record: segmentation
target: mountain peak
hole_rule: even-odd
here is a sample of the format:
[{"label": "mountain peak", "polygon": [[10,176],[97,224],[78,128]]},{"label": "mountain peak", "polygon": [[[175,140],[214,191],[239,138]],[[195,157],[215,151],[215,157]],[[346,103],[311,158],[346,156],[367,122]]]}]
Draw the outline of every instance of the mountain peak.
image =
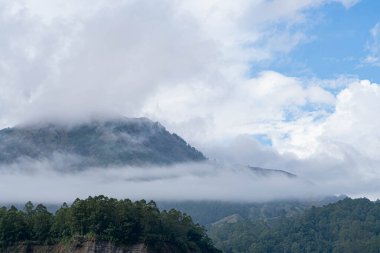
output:
[{"label": "mountain peak", "polygon": [[25,124],[10,128],[0,130],[0,163],[12,163],[24,158],[31,159],[49,159],[56,155],[75,156],[80,162],[75,165],[79,167],[94,166],[120,166],[153,165],[165,165],[183,162],[194,162],[206,160],[203,154],[191,146],[179,136],[166,130],[160,123],[152,121],[147,118],[129,118],[122,117],[118,118],[97,119],[84,123],[72,125],[66,125],[59,123],[43,122],[31,124]]}]

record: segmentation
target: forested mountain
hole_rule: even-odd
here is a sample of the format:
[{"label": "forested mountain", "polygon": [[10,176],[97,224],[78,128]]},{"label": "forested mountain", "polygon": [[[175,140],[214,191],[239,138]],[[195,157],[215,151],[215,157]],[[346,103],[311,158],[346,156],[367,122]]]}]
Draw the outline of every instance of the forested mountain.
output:
[{"label": "forested mountain", "polygon": [[132,118],[118,117],[110,119],[100,119],[85,123],[70,126],[60,123],[46,123],[26,124],[0,130],[0,166],[6,167],[13,164],[19,164],[27,168],[30,162],[48,162],[49,166],[59,170],[70,171],[71,169],[78,170],[94,167],[104,168],[109,167],[133,166],[138,167],[174,165],[180,163],[194,163],[208,161],[207,165],[212,169],[217,169],[225,167],[246,170],[259,177],[282,176],[289,178],[295,178],[296,176],[285,171],[238,165],[226,165],[210,161],[199,151],[190,145],[177,134],[168,132],[160,123],[152,121],[146,118]]},{"label": "forested mountain", "polygon": [[216,226],[212,226],[209,235],[214,241],[216,246],[223,250],[226,253],[262,253],[266,252],[281,253],[304,253],[308,252],[333,253],[372,253],[379,252],[380,246],[380,202],[372,202],[367,199],[351,199],[347,198],[338,202],[321,207],[314,207],[301,214],[290,217],[282,217],[275,219],[253,221],[248,219],[240,220],[234,223],[226,223]]},{"label": "forested mountain", "polygon": [[243,219],[247,219],[251,221],[272,219],[285,216],[288,217],[303,213],[305,210],[309,209],[313,206],[321,206],[336,202],[345,198],[345,196],[334,196],[311,200],[297,200],[275,201],[259,203],[215,201],[158,201],[157,204],[160,209],[169,209],[174,208],[190,215],[194,221],[206,226],[211,225],[227,217],[237,215]]},{"label": "forested mountain", "polygon": [[82,240],[93,240],[111,242],[117,245],[135,245],[139,243],[145,244],[149,251],[157,253],[162,252],[169,248],[172,253],[201,252],[210,253],[219,252],[213,245],[203,228],[193,222],[190,216],[173,209],[166,211],[159,211],[154,202],[148,202],[144,200],[133,202],[127,199],[119,200],[102,196],[90,197],[84,200],[76,199],[70,207],[65,203],[53,214],[48,211],[45,206],[40,204],[34,207],[32,203],[28,202],[22,211],[14,207],[0,209],[0,252],[4,252],[16,245],[53,245],[65,241]]},{"label": "forested mountain", "polygon": [[56,124],[41,123],[32,125],[26,125],[0,130],[0,164],[14,163],[23,159],[39,159],[37,160],[60,158],[68,165],[78,168],[82,168],[86,166],[150,165],[166,165],[181,162],[194,162],[207,160],[203,154],[188,144],[180,137],[167,131],[162,125],[145,118],[119,118],[110,120],[99,120],[88,123],[76,125],[70,127]]}]

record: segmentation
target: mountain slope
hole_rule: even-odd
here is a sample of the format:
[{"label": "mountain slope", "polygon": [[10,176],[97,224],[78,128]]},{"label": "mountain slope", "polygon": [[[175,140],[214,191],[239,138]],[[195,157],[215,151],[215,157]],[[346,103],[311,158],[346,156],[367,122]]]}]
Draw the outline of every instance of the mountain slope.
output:
[{"label": "mountain slope", "polygon": [[247,219],[239,221],[235,223],[225,223],[220,226],[212,226],[209,231],[209,234],[217,246],[225,252],[247,253],[254,252],[292,253],[315,252],[370,253],[375,253],[379,252],[380,246],[380,205],[379,201],[373,202],[367,199],[352,199],[346,198],[346,199],[321,207],[313,207],[298,215],[287,217],[283,216],[276,219],[271,219],[263,221],[254,221]]},{"label": "mountain slope", "polygon": [[[32,202],[26,203],[22,212],[13,206],[9,208],[0,208],[0,252],[29,252],[94,253],[98,252],[113,253],[122,252],[131,253],[221,253],[213,245],[204,228],[193,222],[191,217],[174,209],[167,211],[160,211],[156,206],[155,202],[142,200],[133,202],[129,199],[119,199],[109,198],[101,195],[84,199],[77,198],[70,206],[65,203],[54,214],[50,213],[44,205],[40,204],[34,206]],[[17,250],[20,245],[21,249]]]},{"label": "mountain slope", "polygon": [[91,166],[145,165],[147,164],[166,165],[181,162],[194,162],[206,160],[203,154],[188,144],[178,135],[169,133],[163,126],[158,123],[145,118],[121,118],[117,119],[102,121],[95,121],[70,127],[52,124],[43,124],[22,126],[0,130],[0,163],[4,164],[16,162],[21,159],[49,159],[62,155],[71,157],[72,163],[76,167]]},{"label": "mountain slope", "polygon": [[254,173],[257,175],[266,177],[273,176],[279,176],[279,175],[288,177],[289,178],[296,178],[297,176],[293,174],[283,170],[269,169],[264,169],[266,168],[248,166],[248,170],[249,169]]},{"label": "mountain slope", "polygon": [[347,197],[343,195],[339,196],[332,196],[318,199],[302,200],[293,200],[271,201],[260,203],[256,203],[212,201],[159,201],[158,204],[159,208],[163,210],[169,210],[172,208],[179,210],[190,215],[194,220],[196,222],[206,226],[209,226],[228,217],[236,215],[246,220],[254,221],[275,219],[283,216],[290,217],[300,214],[314,206],[318,207],[333,203],[334,203]]}]

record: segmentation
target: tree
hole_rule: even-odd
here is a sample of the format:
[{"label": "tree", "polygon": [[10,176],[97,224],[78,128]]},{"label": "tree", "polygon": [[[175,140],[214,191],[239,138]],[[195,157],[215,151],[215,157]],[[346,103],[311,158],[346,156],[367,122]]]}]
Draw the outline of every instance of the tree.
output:
[{"label": "tree", "polygon": [[50,234],[53,221],[53,215],[49,212],[48,211],[46,207],[41,204],[37,205],[33,213],[33,219],[32,238],[38,242],[41,243],[51,240],[51,238]]}]

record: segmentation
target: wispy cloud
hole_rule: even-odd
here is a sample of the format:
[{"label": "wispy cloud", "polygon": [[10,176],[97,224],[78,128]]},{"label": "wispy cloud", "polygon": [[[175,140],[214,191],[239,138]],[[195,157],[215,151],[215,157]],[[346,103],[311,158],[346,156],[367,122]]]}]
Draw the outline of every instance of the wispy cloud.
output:
[{"label": "wispy cloud", "polygon": [[368,51],[368,55],[366,57],[363,61],[364,64],[366,64],[379,67],[380,65],[380,23],[377,23],[370,31],[370,36],[371,36],[368,42],[367,41],[366,50]]}]

